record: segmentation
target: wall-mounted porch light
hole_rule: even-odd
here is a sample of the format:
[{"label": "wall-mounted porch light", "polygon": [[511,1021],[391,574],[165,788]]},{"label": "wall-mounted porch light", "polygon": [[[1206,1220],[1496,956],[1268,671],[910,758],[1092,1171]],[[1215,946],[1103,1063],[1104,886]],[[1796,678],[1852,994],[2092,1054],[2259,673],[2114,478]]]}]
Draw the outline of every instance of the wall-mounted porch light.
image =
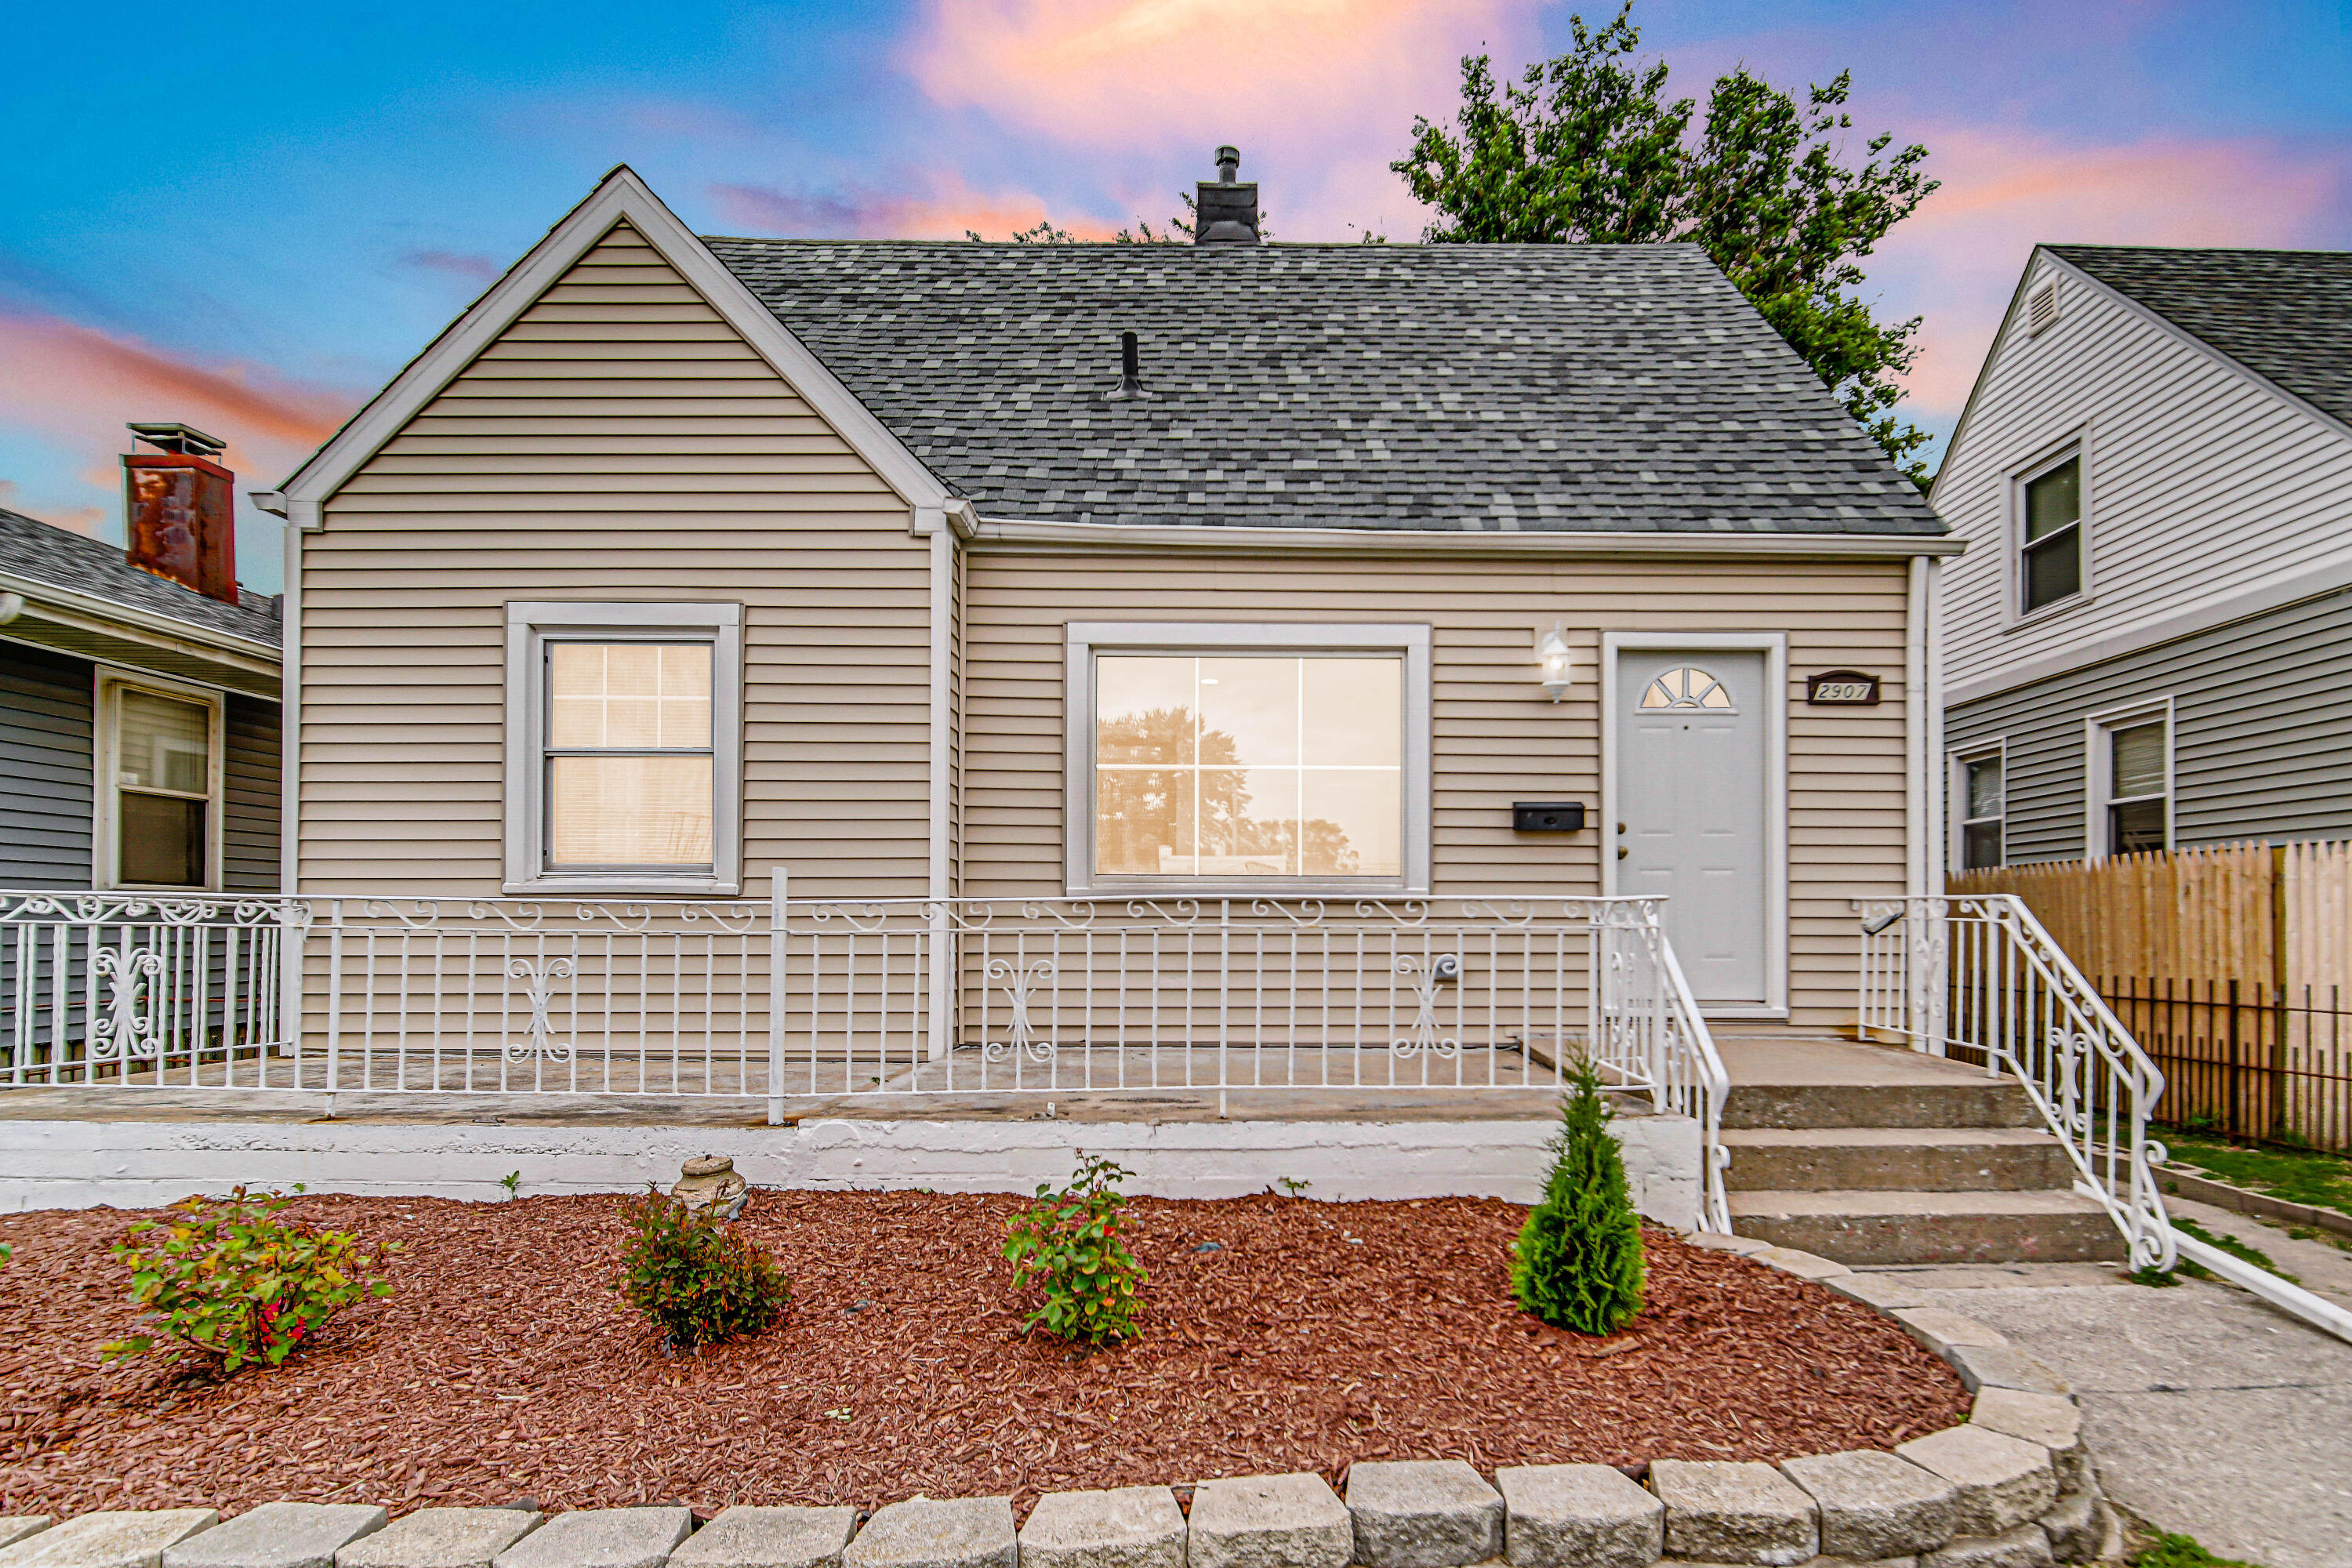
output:
[{"label": "wall-mounted porch light", "polygon": [[1559,702],[1566,697],[1571,683],[1571,664],[1570,652],[1563,633],[1557,628],[1543,634],[1538,647],[1541,668],[1541,685],[1552,701]]}]

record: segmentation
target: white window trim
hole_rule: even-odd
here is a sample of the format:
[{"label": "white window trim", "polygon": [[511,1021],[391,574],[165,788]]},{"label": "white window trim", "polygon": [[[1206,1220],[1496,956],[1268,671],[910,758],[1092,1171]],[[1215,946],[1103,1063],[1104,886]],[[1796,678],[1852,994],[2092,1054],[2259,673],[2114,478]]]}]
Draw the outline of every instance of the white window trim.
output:
[{"label": "white window trim", "polygon": [[[735,896],[740,890],[741,697],[741,605],[710,603],[511,602],[508,603],[505,723],[505,893]],[[606,632],[624,639],[673,636],[709,641],[712,646],[713,863],[711,871],[672,874],[548,873],[542,864],[544,784],[539,741],[545,732],[544,644],[550,631],[570,636]]]},{"label": "white window trim", "polygon": [[[2004,566],[2004,631],[2020,631],[2094,605],[2096,592],[2094,544],[2095,516],[2092,431],[2087,424],[2045,447],[2032,461],[2011,469],[2007,477]],[[2029,612],[2024,607],[2025,487],[2071,458],[2079,460],[2080,512],[2076,529],[2079,586],[2075,593]]]},{"label": "white window trim", "polygon": [[[1431,878],[1431,630],[1427,625],[1283,623],[1071,622],[1066,631],[1065,889],[1072,897],[1152,892],[1207,896],[1316,894],[1426,894]],[[1362,877],[1212,878],[1095,876],[1094,752],[1096,735],[1093,658],[1101,652],[1150,654],[1345,652],[1391,651],[1402,655],[1402,876],[1393,878]]]},{"label": "white window trim", "polygon": [[[96,668],[93,717],[93,886],[105,889],[152,889],[161,892],[221,891],[224,888],[226,739],[226,699],[220,690],[164,677],[101,665]],[[127,688],[205,706],[208,715],[206,879],[201,887],[130,883],[121,880],[118,811],[119,694]]]},{"label": "white window trim", "polygon": [[2001,817],[2003,835],[2003,865],[2007,864],[2008,845],[2007,829],[2010,780],[2005,734],[1950,750],[1947,755],[1947,875],[1965,871],[1965,830],[1968,825],[1967,765],[1990,758],[1999,758],[2002,771],[2003,806]]},{"label": "white window trim", "polygon": [[1789,907],[1787,715],[1788,700],[1787,635],[1780,632],[1686,633],[1610,632],[1602,636],[1601,662],[1601,885],[1604,896],[1618,895],[1614,825],[1619,819],[1618,770],[1621,752],[1617,689],[1619,654],[1623,651],[1692,650],[1763,651],[1766,655],[1765,692],[1765,1000],[1759,1005],[1708,1003],[1702,1009],[1711,1018],[1786,1018],[1789,1010],[1788,945]]},{"label": "white window trim", "polygon": [[2113,760],[2110,735],[2113,731],[2160,720],[2165,727],[2164,794],[2166,807],[2166,840],[2168,847],[2177,847],[2175,770],[2177,731],[2173,697],[2166,695],[2088,715],[2084,721],[2085,789],[2084,847],[2086,861],[2097,862],[2110,857],[2107,827],[2108,807],[2112,804]]}]

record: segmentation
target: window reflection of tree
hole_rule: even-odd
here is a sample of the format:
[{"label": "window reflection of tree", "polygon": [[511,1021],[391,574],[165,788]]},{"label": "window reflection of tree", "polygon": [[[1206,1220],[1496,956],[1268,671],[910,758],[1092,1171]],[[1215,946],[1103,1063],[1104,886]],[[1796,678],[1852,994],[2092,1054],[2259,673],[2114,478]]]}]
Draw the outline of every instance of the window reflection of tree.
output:
[{"label": "window reflection of tree", "polygon": [[[1291,820],[1252,818],[1246,767],[1234,736],[1220,730],[1200,731],[1191,709],[1178,706],[1128,713],[1099,721],[1097,746],[1097,763],[1130,764],[1097,770],[1097,866],[1106,874],[1150,875],[1161,871],[1161,846],[1181,861],[1198,856],[1253,860],[1244,874],[1295,874],[1300,870],[1300,850]],[[1339,824],[1316,817],[1303,824],[1305,875],[1355,875],[1361,861]],[[1199,843],[1193,842],[1197,790]],[[1135,763],[1163,763],[1165,767],[1137,767]]]}]

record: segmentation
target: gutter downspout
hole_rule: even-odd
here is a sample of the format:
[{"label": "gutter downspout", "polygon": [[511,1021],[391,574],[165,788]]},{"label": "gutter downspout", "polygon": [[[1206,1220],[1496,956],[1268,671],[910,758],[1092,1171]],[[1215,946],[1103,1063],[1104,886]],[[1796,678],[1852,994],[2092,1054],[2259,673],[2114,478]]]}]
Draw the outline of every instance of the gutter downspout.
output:
[{"label": "gutter downspout", "polygon": [[1946,767],[1945,713],[1946,677],[1945,624],[1941,612],[1941,560],[1925,557],[1927,579],[1925,602],[1927,623],[1926,644],[1926,688],[1928,697],[1926,734],[1927,858],[1927,885],[1923,890],[1931,896],[1943,894],[1951,858],[1948,827],[1948,813],[1949,770]]},{"label": "gutter downspout", "polygon": [[[280,733],[281,799],[280,820],[280,900],[298,895],[299,875],[302,554],[305,530],[287,525],[282,534],[283,578],[280,617],[281,681]],[[281,928],[279,960],[281,974],[280,1028],[291,1054],[299,1062],[304,1030],[303,991],[307,926],[289,921]]]},{"label": "gutter downspout", "polygon": [[[928,535],[929,580],[928,898],[933,905],[929,913],[929,1058],[945,1059],[952,1048],[952,1010],[953,944],[950,899],[952,890],[950,845],[950,774],[952,766],[951,658],[955,543],[950,520],[970,523],[968,502],[957,509],[917,509],[916,532]],[[958,509],[967,515],[956,520]]]},{"label": "gutter downspout", "polygon": [[1909,559],[1906,623],[1905,713],[1906,760],[1906,892],[1915,898],[1931,893],[1927,870],[1934,862],[1930,835],[1929,715],[1935,702],[1930,676],[1929,636],[1930,563],[1923,554]]}]

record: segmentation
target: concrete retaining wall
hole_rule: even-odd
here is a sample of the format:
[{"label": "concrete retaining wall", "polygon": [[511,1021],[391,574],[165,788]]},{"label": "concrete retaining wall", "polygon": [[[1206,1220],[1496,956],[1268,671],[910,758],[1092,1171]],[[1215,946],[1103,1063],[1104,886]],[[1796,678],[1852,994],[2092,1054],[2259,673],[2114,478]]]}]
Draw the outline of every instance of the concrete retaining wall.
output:
[{"label": "concrete retaining wall", "polygon": [[[354,1122],[0,1121],[0,1209],[161,1205],[194,1192],[222,1192],[235,1184],[370,1194],[490,1199],[508,1173],[520,1171],[525,1194],[614,1192],[675,1182],[683,1159],[702,1152],[727,1153],[754,1186],[1025,1193],[1070,1174],[1076,1148],[1108,1156],[1137,1173],[1129,1192],[1172,1197],[1225,1197],[1268,1190],[1283,1178],[1307,1182],[1307,1195],[1329,1201],[1466,1195],[1535,1201],[1556,1121],[1129,1121],[812,1120],[794,1127],[552,1126]],[[1635,1205],[1653,1220],[1686,1230],[1699,1226],[1699,1125],[1680,1116],[1627,1116],[1615,1121]]]}]

